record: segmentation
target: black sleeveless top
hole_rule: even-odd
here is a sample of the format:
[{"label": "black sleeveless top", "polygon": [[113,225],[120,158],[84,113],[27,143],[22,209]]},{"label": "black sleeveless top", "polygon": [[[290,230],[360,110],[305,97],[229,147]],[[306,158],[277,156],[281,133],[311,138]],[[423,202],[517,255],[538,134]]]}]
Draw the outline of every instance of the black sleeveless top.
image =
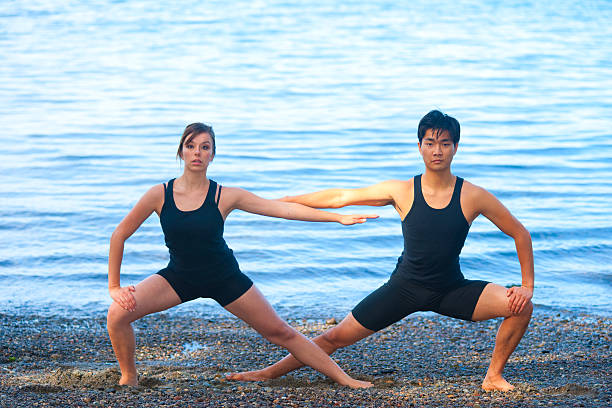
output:
[{"label": "black sleeveless top", "polygon": [[[212,179],[205,199],[200,208],[190,211],[181,211],[176,206],[173,195],[173,186],[175,179],[171,179],[165,189],[165,199],[160,215],[160,222],[164,234],[166,246],[169,248],[170,260],[168,267],[201,278],[224,278],[239,269],[232,250],[228,247],[223,237],[224,227],[224,221],[215,200],[215,193],[217,189],[217,183]],[[218,192],[220,196],[221,185]]]},{"label": "black sleeveless top", "polygon": [[462,249],[470,227],[461,209],[460,197],[463,179],[456,176],[455,187],[449,204],[444,209],[435,209],[429,206],[423,197],[421,185],[421,175],[414,176],[414,198],[412,207],[402,222],[402,230],[404,238],[404,248],[392,277],[413,281],[434,290],[441,290],[452,286],[464,280],[459,263],[459,255]]}]

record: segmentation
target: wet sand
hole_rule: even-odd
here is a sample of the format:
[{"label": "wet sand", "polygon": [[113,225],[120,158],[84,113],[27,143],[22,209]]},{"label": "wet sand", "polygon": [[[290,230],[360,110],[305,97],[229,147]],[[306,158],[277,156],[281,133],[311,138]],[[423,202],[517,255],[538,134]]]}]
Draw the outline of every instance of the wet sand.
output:
[{"label": "wet sand", "polygon": [[[282,349],[267,342],[240,321],[228,318],[211,320],[177,315],[161,314],[146,317],[134,325],[137,337],[137,358],[141,381],[139,387],[118,387],[119,374],[105,327],[105,318],[76,319],[0,314],[0,407],[96,407],[277,406],[281,407],[434,406],[508,407],[571,406],[599,407],[612,406],[612,319],[567,312],[536,311],[528,332],[507,365],[505,376],[517,389],[507,393],[481,391],[480,385],[492,352],[494,337],[500,320],[477,323],[469,323],[429,314],[418,314],[335,354],[336,361],[354,377],[373,381],[376,386],[367,390],[353,390],[338,386],[309,368],[300,369],[283,378],[263,383],[239,383],[225,381],[224,374],[263,367],[286,354]],[[318,334],[333,324],[325,319],[290,320],[293,326],[309,337]]]}]

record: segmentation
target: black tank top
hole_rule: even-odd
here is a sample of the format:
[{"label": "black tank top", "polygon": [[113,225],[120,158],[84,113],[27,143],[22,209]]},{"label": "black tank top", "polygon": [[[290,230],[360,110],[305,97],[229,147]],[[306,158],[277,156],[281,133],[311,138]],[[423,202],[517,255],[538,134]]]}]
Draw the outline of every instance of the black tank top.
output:
[{"label": "black tank top", "polygon": [[416,282],[431,289],[438,290],[453,286],[464,279],[459,263],[459,255],[462,249],[470,226],[461,210],[460,197],[463,179],[456,176],[455,187],[449,204],[444,209],[435,209],[429,206],[423,197],[421,185],[421,175],[414,176],[414,197],[412,207],[402,222],[402,230],[404,238],[404,250],[398,261],[396,269],[392,276]]},{"label": "black tank top", "polygon": [[[171,179],[165,189],[165,199],[160,215],[160,222],[170,254],[170,261],[168,267],[190,274],[195,274],[199,277],[222,278],[239,268],[233,255],[233,251],[228,247],[223,237],[224,227],[224,221],[218,208],[218,204],[215,200],[215,193],[217,189],[217,183],[212,179],[205,199],[200,208],[190,211],[181,211],[176,206],[173,195],[173,186],[175,179]],[[221,185],[218,192],[220,197]]]}]

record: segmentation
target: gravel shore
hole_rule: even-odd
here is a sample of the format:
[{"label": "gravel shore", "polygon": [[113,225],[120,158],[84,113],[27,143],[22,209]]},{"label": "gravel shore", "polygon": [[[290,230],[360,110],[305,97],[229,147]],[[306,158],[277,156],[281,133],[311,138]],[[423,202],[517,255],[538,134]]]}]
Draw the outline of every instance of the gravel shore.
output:
[{"label": "gravel shore", "polygon": [[[419,407],[462,406],[478,407],[495,406],[513,407],[566,406],[603,407],[612,406],[612,319],[567,312],[536,311],[528,332],[506,367],[505,376],[517,389],[507,393],[481,391],[480,385],[491,355],[499,320],[477,323],[464,322],[430,314],[417,314],[354,345],[337,352],[334,357],[345,370],[357,378],[372,380],[376,386],[367,390],[353,390],[338,386],[309,368],[303,368],[283,378],[263,383],[237,383],[223,380],[226,373],[258,368],[274,362],[285,354],[282,349],[267,342],[240,321],[228,318],[210,320],[174,314],[155,314],[135,323],[137,339],[137,359],[142,383],[137,387],[118,387],[119,374],[105,326],[105,318],[76,319],[0,314],[0,407],[237,407],[241,406],[300,407],[414,406]],[[293,326],[309,337],[315,335],[334,324],[333,319],[290,320]]]}]

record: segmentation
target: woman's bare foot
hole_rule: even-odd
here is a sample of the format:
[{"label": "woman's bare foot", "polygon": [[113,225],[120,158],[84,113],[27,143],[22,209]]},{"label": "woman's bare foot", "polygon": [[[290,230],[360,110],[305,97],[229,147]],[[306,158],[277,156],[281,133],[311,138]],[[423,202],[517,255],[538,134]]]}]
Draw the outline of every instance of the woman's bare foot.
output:
[{"label": "woman's bare foot", "polygon": [[263,373],[263,370],[257,370],[255,371],[251,371],[235,373],[230,374],[226,376],[226,379],[232,381],[266,381],[272,378]]},{"label": "woman's bare foot", "polygon": [[487,375],[483,381],[482,385],[482,389],[488,391],[502,391],[506,392],[514,389],[515,387],[509,383],[501,376],[493,377]]},{"label": "woman's bare foot", "polygon": [[138,376],[134,377],[132,377],[122,376],[119,381],[119,385],[132,386],[138,386]]},{"label": "woman's bare foot", "polygon": [[[251,371],[235,373],[230,374],[225,377],[227,380],[234,381],[265,381],[269,380],[273,378],[265,374],[264,370],[259,370],[255,371]],[[372,382],[358,380],[354,379],[350,379],[346,384],[342,384],[354,389],[363,388],[369,388],[373,386]]]},{"label": "woman's bare foot", "polygon": [[353,379],[348,383],[343,385],[349,386],[349,387],[354,389],[369,388],[373,386],[373,383],[372,383],[368,381],[364,381]]}]

